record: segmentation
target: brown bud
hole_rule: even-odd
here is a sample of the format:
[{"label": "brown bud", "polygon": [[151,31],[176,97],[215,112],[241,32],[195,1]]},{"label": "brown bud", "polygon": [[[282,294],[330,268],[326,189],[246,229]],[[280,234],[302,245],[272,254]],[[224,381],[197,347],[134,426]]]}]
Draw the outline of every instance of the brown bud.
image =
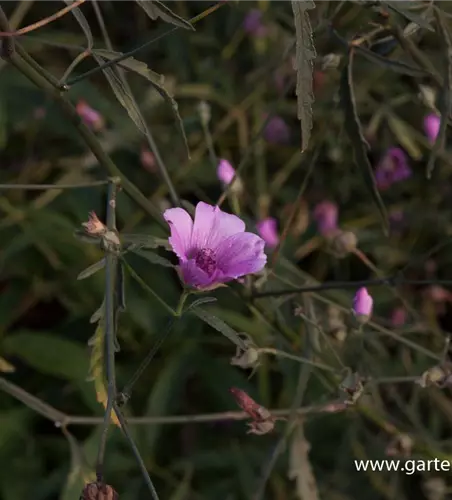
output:
[{"label": "brown bud", "polygon": [[118,500],[119,497],[116,491],[109,485],[94,482],[86,485],[83,490],[80,500]]},{"label": "brown bud", "polygon": [[89,213],[89,217],[88,222],[81,223],[87,233],[93,236],[104,235],[107,230],[106,226],[101,222],[94,211]]},{"label": "brown bud", "polygon": [[331,240],[330,245],[331,250],[338,258],[342,258],[347,256],[347,255],[355,250],[358,242],[356,235],[350,231],[341,231],[337,232]]}]

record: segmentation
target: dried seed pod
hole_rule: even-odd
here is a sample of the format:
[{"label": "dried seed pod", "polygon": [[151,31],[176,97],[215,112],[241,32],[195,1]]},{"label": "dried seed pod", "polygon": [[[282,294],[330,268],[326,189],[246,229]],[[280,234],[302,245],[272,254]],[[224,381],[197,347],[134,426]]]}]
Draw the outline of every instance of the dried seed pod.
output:
[{"label": "dried seed pod", "polygon": [[94,482],[86,485],[83,490],[80,500],[118,500],[119,497],[116,491],[109,485]]}]

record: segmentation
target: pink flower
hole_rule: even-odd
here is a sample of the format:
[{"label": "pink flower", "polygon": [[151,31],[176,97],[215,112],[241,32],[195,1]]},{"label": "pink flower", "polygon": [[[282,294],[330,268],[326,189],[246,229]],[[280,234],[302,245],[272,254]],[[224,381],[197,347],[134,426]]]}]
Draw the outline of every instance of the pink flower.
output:
[{"label": "pink flower", "polygon": [[375,172],[375,177],[377,186],[381,191],[388,188],[393,184],[405,180],[411,176],[412,172],[405,153],[401,148],[393,147],[388,149],[380,161]]},{"label": "pink flower", "polygon": [[275,144],[283,144],[289,142],[290,136],[290,130],[287,124],[281,117],[277,116],[272,116],[269,120],[266,126],[263,134],[265,139],[269,142]]},{"label": "pink flower", "polygon": [[440,117],[435,114],[428,114],[424,119],[424,130],[427,137],[430,143],[435,143],[440,127]]},{"label": "pink flower", "polygon": [[183,208],[174,208],[166,210],[163,215],[170,226],[171,234],[169,241],[174,253],[178,256],[182,278],[185,284],[200,289],[210,289],[245,275],[259,272],[264,268],[267,258],[264,252],[265,241],[257,235],[245,231],[245,223],[234,215],[223,212],[218,206],[212,206],[200,201],[196,207],[194,222],[188,213]]},{"label": "pink flower", "polygon": [[269,247],[274,248],[278,246],[279,242],[279,238],[277,228],[277,222],[275,218],[270,217],[257,222],[256,226],[258,233]]},{"label": "pink flower", "polygon": [[104,120],[101,114],[92,108],[83,100],[79,100],[76,106],[76,111],[86,124],[95,130],[101,130],[104,126]]},{"label": "pink flower", "polygon": [[262,22],[262,12],[257,9],[251,9],[247,14],[243,22],[243,27],[245,31],[250,35],[257,37],[264,37],[267,33],[267,29]]},{"label": "pink flower", "polygon": [[222,183],[226,185],[230,184],[233,179],[235,175],[235,169],[234,169],[229,161],[225,159],[221,159],[219,162],[217,169],[217,175],[219,179]]},{"label": "pink flower", "polygon": [[323,201],[316,205],[313,215],[315,220],[317,224],[319,233],[323,236],[327,236],[334,232],[338,230],[338,208],[336,204],[330,201]]},{"label": "pink flower", "polygon": [[353,305],[353,311],[358,319],[362,322],[366,322],[370,317],[372,313],[373,304],[373,300],[365,287],[361,287],[356,293],[354,298]]}]

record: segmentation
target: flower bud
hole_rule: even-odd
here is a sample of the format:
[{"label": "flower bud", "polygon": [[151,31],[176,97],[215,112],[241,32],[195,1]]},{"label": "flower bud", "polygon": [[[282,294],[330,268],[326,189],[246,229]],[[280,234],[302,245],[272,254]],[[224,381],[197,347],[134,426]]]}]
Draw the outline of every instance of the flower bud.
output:
[{"label": "flower bud", "polygon": [[434,143],[438,135],[440,127],[440,117],[435,114],[428,114],[424,119],[424,130],[427,137],[430,143]]},{"label": "flower bud", "polygon": [[84,100],[79,100],[76,106],[76,111],[80,117],[81,117],[85,124],[94,130],[99,131],[104,128],[105,123],[103,118],[101,114],[89,106]]},{"label": "flower bud", "polygon": [[338,206],[334,203],[330,201],[323,201],[316,205],[315,210],[314,208],[313,216],[317,224],[317,228],[319,232],[322,236],[327,237],[336,232],[338,228]]},{"label": "flower bud", "polygon": [[365,287],[361,287],[356,293],[354,298],[353,305],[353,311],[359,323],[363,324],[368,322],[371,316],[373,307],[373,300]]},{"label": "flower bud", "polygon": [[83,490],[81,497],[81,500],[118,500],[118,495],[116,491],[109,485],[94,482],[86,485]]},{"label": "flower bud", "polygon": [[[230,184],[233,180],[236,173],[235,169],[234,169],[229,161],[225,159],[220,159],[217,169],[217,176],[220,181],[226,186]],[[231,188],[232,192],[240,193],[243,188],[242,183],[239,177],[237,176]]]},{"label": "flower bud", "polygon": [[94,211],[89,212],[89,217],[88,222],[81,223],[85,230],[87,234],[94,236],[99,236],[105,234],[107,230],[106,226],[101,222]]},{"label": "flower bud", "polygon": [[277,229],[277,222],[275,218],[270,217],[260,221],[256,224],[257,232],[265,242],[268,247],[274,248],[278,246],[279,242],[279,237]]},{"label": "flower bud", "polygon": [[332,233],[332,238],[330,242],[330,248],[333,253],[339,258],[343,258],[356,249],[358,241],[356,235],[350,231],[345,231],[339,230],[335,233]]}]

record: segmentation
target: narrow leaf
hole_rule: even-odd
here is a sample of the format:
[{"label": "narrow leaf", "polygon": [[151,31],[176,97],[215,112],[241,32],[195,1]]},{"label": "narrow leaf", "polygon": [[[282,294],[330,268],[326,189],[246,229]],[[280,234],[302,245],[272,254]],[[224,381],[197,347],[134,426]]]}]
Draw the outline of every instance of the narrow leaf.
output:
[{"label": "narrow leaf", "polygon": [[[147,79],[162,97],[170,104],[177,123],[183,138],[184,143],[189,157],[190,157],[189,153],[188,144],[182,120],[178,110],[178,104],[172,96],[163,85],[164,79],[163,75],[161,75],[151,70],[146,64],[131,57],[117,63],[117,65],[125,69],[136,73]],[[108,50],[95,50],[92,55],[96,58],[113,60],[124,55],[122,53]]]},{"label": "narrow leaf", "polygon": [[168,239],[160,238],[154,236],[138,234],[120,234],[120,238],[124,246],[127,245],[133,245],[133,249],[138,249],[142,248],[149,249],[155,249],[161,247],[167,250],[171,250],[171,246],[168,242]]},{"label": "narrow leaf", "polygon": [[101,259],[101,260],[90,266],[83,271],[77,276],[77,280],[82,280],[87,278],[94,274],[105,267],[105,258]]},{"label": "narrow leaf", "polygon": [[200,308],[197,308],[192,310],[193,313],[206,323],[216,330],[222,334],[232,342],[241,348],[245,350],[246,346],[244,342],[234,330],[230,327],[223,321],[205,310]]},{"label": "narrow leaf", "polygon": [[414,160],[419,161],[422,157],[422,152],[413,136],[413,131],[407,125],[404,121],[399,118],[394,114],[388,110],[387,113],[388,125],[392,132],[395,136],[400,144],[405,148],[408,153]]},{"label": "narrow leaf", "polygon": [[384,233],[387,235],[389,230],[389,224],[386,210],[377,188],[372,167],[368,158],[367,153],[369,146],[363,134],[356,107],[353,89],[352,64],[353,64],[353,51],[350,51],[347,63],[343,70],[340,89],[341,95],[341,100],[344,108],[345,118],[345,127],[352,145],[355,162],[362,175],[380,215]]},{"label": "narrow leaf", "polygon": [[297,82],[296,86],[297,102],[297,115],[301,125],[301,133],[302,151],[306,150],[308,146],[312,128],[312,105],[314,101],[313,86],[313,60],[316,56],[308,10],[315,8],[315,3],[311,0],[292,0],[292,6],[296,31],[296,48],[295,69],[297,73]]},{"label": "narrow leaf", "polygon": [[[104,362],[104,345],[105,331],[103,318],[101,318],[98,323],[97,327],[94,334],[89,341],[88,344],[91,348],[90,364],[89,371],[89,376],[88,380],[93,380],[97,400],[105,409],[107,405],[108,397],[105,385]],[[120,428],[120,424],[115,413],[112,411],[111,418],[112,422]]]},{"label": "narrow leaf", "polygon": [[427,178],[430,179],[435,166],[436,159],[440,152],[444,151],[448,118],[451,113],[451,107],[452,61],[452,40],[448,25],[444,20],[442,11],[435,7],[435,14],[441,33],[441,39],[444,46],[444,59],[445,71],[444,80],[441,98],[440,115],[441,115],[439,131],[429,157],[427,165],[426,174]]},{"label": "narrow leaf", "polygon": [[[82,29],[87,39],[88,46],[87,49],[90,50],[92,49],[94,44],[93,39],[92,33],[88,22],[86,18],[79,7],[74,7],[71,11],[78,23]],[[68,6],[74,2],[71,0],[64,0]]]},{"label": "narrow leaf", "polygon": [[[146,133],[146,126],[133,98],[128,93],[120,79],[112,68],[105,68],[103,72],[115,95],[119,102],[126,110],[132,120],[140,131],[144,134]],[[104,59],[93,52],[93,56],[98,64],[101,65],[104,63]]]},{"label": "narrow leaf", "polygon": [[195,300],[187,307],[185,312],[187,312],[196,308],[204,304],[216,302],[218,300],[214,297],[202,297],[200,298]]},{"label": "narrow leaf", "polygon": [[175,25],[179,27],[195,31],[193,25],[173,12],[166,6],[161,2],[157,0],[135,0],[138,4],[153,21],[159,18],[167,22]]},{"label": "narrow leaf", "polygon": [[385,1],[381,3],[386,6],[390,9],[399,14],[409,21],[414,23],[421,27],[433,32],[435,31],[427,20],[423,17],[413,12],[406,8],[400,6],[401,3],[407,3],[398,1]]},{"label": "narrow leaf", "polygon": [[132,250],[132,254],[133,253],[140,256],[141,257],[146,259],[150,263],[166,267],[174,268],[175,266],[168,259],[164,258],[153,252],[144,250]]}]

